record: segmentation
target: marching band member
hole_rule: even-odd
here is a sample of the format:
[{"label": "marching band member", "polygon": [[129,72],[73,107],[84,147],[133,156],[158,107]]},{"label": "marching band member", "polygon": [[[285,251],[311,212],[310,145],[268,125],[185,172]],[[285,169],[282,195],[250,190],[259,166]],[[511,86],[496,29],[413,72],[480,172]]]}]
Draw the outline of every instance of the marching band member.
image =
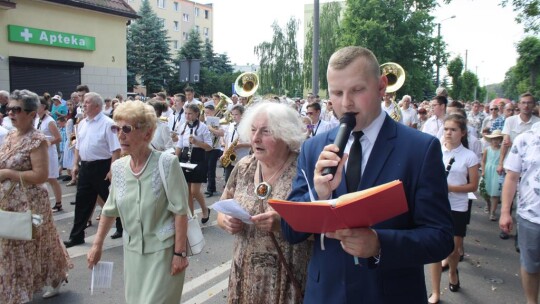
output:
[{"label": "marching band member", "polygon": [[202,224],[208,222],[210,210],[206,206],[205,200],[200,189],[202,183],[206,183],[207,179],[207,165],[205,151],[210,151],[212,148],[212,143],[211,134],[205,124],[199,121],[200,110],[196,104],[189,104],[185,106],[185,112],[186,122],[180,128],[179,139],[176,148],[176,154],[179,158],[181,163],[196,164],[195,168],[189,168],[183,167],[183,171],[188,185],[189,194],[188,195],[188,203],[192,213],[194,210],[194,205],[193,201],[194,197],[198,201],[203,213]]}]

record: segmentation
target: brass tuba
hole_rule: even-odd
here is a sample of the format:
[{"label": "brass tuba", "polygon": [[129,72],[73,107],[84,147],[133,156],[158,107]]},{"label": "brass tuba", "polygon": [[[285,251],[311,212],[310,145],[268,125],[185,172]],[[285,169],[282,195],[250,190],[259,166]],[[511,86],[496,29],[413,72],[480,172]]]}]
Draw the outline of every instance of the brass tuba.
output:
[{"label": "brass tuba", "polygon": [[381,65],[381,73],[387,77],[388,81],[388,85],[386,89],[386,93],[394,93],[391,99],[392,103],[394,106],[393,112],[389,115],[392,119],[399,122],[401,119],[402,115],[398,105],[395,101],[395,92],[399,90],[403,85],[405,81],[405,70],[398,64],[393,62],[389,62]]},{"label": "brass tuba", "polygon": [[232,104],[232,100],[227,96],[221,92],[216,93],[218,94],[220,98],[220,102],[218,104],[215,109],[215,116],[218,117],[224,116],[224,114],[227,110],[229,104]]}]

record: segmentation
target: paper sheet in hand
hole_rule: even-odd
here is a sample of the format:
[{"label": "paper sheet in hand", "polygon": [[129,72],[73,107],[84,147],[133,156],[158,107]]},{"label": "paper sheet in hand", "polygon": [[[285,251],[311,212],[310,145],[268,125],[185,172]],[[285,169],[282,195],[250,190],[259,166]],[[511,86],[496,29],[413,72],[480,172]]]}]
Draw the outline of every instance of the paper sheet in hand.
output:
[{"label": "paper sheet in hand", "polygon": [[92,268],[91,291],[92,295],[95,288],[111,288],[112,278],[113,266],[114,262],[99,262]]},{"label": "paper sheet in hand", "polygon": [[194,167],[197,167],[197,164],[187,163],[180,162],[180,165],[182,168],[191,169],[191,170],[196,168]]},{"label": "paper sheet in hand", "polygon": [[219,201],[212,205],[212,208],[217,211],[230,216],[238,219],[245,223],[250,224],[254,224],[251,220],[251,216],[243,207],[238,204],[238,202],[233,199],[229,199],[225,200]]},{"label": "paper sheet in hand", "polygon": [[218,117],[206,117],[205,124],[208,126],[215,127],[219,127],[220,125],[220,118]]}]

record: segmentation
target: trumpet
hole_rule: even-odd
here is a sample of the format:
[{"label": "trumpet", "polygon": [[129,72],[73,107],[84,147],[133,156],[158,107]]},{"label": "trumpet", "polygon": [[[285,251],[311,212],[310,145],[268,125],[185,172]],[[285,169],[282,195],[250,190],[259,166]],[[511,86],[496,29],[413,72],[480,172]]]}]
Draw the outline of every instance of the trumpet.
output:
[{"label": "trumpet", "polygon": [[218,94],[220,98],[220,102],[218,104],[215,109],[215,116],[218,117],[224,117],[227,110],[228,105],[233,103],[231,99],[227,96],[221,92],[216,93]]},{"label": "trumpet", "polygon": [[394,108],[390,116],[394,120],[400,122],[402,115],[398,105],[395,101],[395,92],[399,90],[403,85],[405,81],[405,70],[398,64],[393,62],[389,62],[381,65],[381,73],[387,77],[388,81],[388,85],[386,89],[386,93],[394,93],[391,99]]}]

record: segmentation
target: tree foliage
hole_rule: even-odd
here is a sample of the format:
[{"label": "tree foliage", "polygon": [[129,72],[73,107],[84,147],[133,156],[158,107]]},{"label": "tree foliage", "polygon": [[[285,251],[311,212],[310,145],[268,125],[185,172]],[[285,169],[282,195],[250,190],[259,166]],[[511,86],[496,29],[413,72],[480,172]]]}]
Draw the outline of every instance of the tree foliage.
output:
[{"label": "tree foliage", "polygon": [[504,0],[500,3],[504,6],[508,5],[509,2],[512,2],[513,10],[519,14],[515,17],[517,22],[524,25],[525,32],[534,33],[540,33],[540,1],[536,0]]},{"label": "tree foliage", "polygon": [[141,18],[136,20],[129,26],[127,34],[127,59],[128,81],[128,91],[131,91],[134,85],[139,84],[136,79],[139,78],[142,84],[146,86],[147,93],[153,93],[161,90],[170,72],[170,67],[171,57],[169,51],[169,39],[165,28],[151,7],[147,0],[144,0],[138,13]]},{"label": "tree foliage", "polygon": [[[328,85],[327,83],[326,72],[330,56],[340,47],[341,17],[342,10],[340,2],[323,3],[320,15],[319,46],[319,72],[318,70],[319,88],[326,89]],[[304,50],[304,86],[311,88],[312,84],[312,78],[313,28],[313,24],[311,20],[308,25],[308,31],[306,34],[306,38]]]},{"label": "tree foliage", "polygon": [[408,94],[417,99],[422,99],[426,93],[434,91],[433,70],[438,53],[441,63],[445,63],[446,55],[444,45],[433,34],[433,30],[436,26],[430,13],[436,8],[437,2],[433,0],[401,0],[385,1],[363,0],[348,0],[342,26],[341,45],[357,45],[366,47],[374,52],[381,64],[390,61],[400,64],[406,70],[406,81],[404,85],[399,91],[401,95]]},{"label": "tree foliage", "polygon": [[540,38],[530,36],[525,38],[517,44],[518,59],[516,65],[507,71],[503,85],[504,92],[506,97],[517,100],[520,94],[526,92],[530,92],[537,97],[540,96],[540,78],[538,74],[540,71]]},{"label": "tree foliage", "polygon": [[203,42],[198,32],[194,29],[189,34],[186,42],[177,53],[176,60],[176,65],[179,66],[181,60],[188,59],[196,59],[201,60],[201,64],[200,79],[198,83],[179,82],[179,68],[176,69],[171,78],[171,85],[169,90],[173,92],[181,92],[188,85],[193,87],[197,94],[208,95],[218,92],[222,92],[226,94],[230,95],[231,91],[231,85],[234,81],[239,73],[233,73],[233,68],[227,55],[225,54],[215,54],[211,41],[207,39]]},{"label": "tree foliage", "polygon": [[463,71],[464,65],[463,61],[460,55],[450,61],[448,64],[447,68],[448,74],[452,79],[452,87],[450,92],[450,96],[451,96],[458,99],[461,94],[461,89],[462,87],[461,82],[461,78],[460,78]]},{"label": "tree foliage", "polygon": [[254,50],[259,59],[259,70],[260,90],[259,94],[267,94],[265,93],[295,95],[300,94],[303,90],[303,81],[296,36],[299,30],[299,21],[292,17],[287,23],[285,28],[281,28],[275,21],[272,26],[274,33],[271,42],[263,42],[256,46]]},{"label": "tree foliage", "polygon": [[461,95],[455,98],[461,99],[466,101],[470,101],[474,100],[478,98],[478,93],[480,93],[479,82],[476,74],[470,71],[465,71],[461,76],[462,87],[461,90]]}]

